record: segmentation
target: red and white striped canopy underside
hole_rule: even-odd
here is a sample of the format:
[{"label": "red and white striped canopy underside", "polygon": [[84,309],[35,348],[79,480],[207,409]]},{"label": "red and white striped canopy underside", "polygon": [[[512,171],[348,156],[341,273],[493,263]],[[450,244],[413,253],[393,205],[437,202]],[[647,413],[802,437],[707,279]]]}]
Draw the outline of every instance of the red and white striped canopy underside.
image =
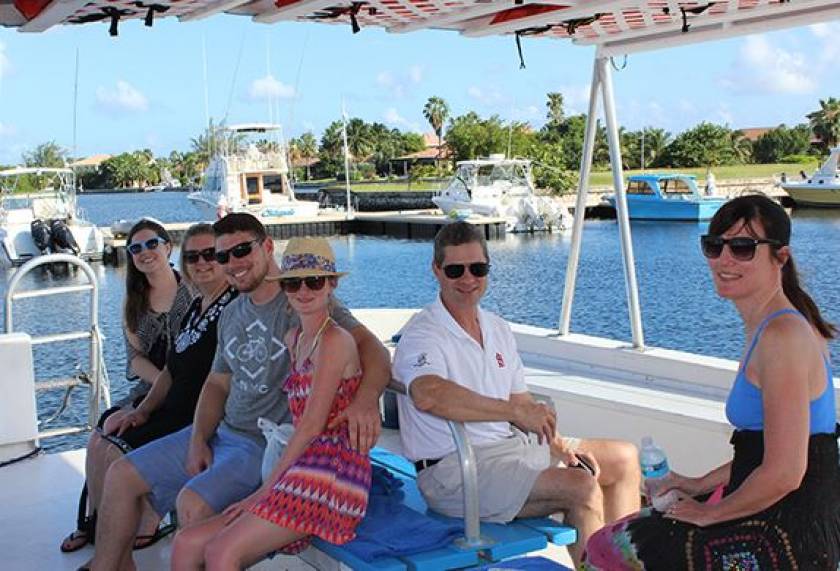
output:
[{"label": "red and white striped canopy underside", "polygon": [[582,45],[596,44],[608,55],[696,42],[840,19],[840,0],[714,0],[694,2],[671,0],[371,0],[350,1],[330,0],[0,0],[0,24],[20,27],[21,31],[42,31],[56,25],[98,21],[111,22],[115,16],[121,20],[146,17],[151,9],[155,18],[176,16],[182,21],[199,19],[222,12],[247,16],[264,23],[291,21],[316,22],[347,26],[349,32],[354,19],[361,29],[376,26],[397,34],[426,28],[458,31],[466,37],[513,34],[571,40]]}]

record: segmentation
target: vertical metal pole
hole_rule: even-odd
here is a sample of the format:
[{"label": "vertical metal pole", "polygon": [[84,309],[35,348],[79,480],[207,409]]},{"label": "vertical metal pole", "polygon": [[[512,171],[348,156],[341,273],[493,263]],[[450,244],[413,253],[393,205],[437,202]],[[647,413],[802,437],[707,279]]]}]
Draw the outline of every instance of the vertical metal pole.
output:
[{"label": "vertical metal pole", "polygon": [[570,331],[570,324],[581,246],[586,204],[589,187],[589,181],[593,157],[597,121],[598,93],[601,83],[597,61],[593,66],[593,73],[590,91],[589,107],[581,159],[580,176],[573,222],[572,239],[567,266],[559,327],[559,335],[568,335]]},{"label": "vertical metal pole", "polygon": [[637,283],[630,225],[623,179],[622,165],[618,129],[614,104],[614,97],[611,74],[607,57],[596,56],[596,62],[602,83],[606,126],[609,145],[610,158],[616,201],[616,208],[625,277],[627,300],[634,347],[641,350],[645,348]]}]

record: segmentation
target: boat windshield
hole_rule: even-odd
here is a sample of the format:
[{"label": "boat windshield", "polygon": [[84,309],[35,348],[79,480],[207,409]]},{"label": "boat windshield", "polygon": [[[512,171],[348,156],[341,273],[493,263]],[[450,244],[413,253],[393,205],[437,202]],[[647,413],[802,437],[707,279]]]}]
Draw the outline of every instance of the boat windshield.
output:
[{"label": "boat windshield", "polygon": [[690,184],[688,179],[680,178],[670,178],[668,179],[659,179],[660,187],[664,195],[694,195],[694,187]]},{"label": "boat windshield", "polygon": [[627,195],[651,195],[655,193],[647,181],[641,180],[629,180],[627,188]]}]

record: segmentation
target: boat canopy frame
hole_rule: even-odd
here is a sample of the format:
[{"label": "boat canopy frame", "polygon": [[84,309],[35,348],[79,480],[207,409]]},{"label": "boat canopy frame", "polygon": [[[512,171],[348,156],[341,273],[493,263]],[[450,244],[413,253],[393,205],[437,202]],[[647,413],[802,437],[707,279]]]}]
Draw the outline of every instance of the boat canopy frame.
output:
[{"label": "boat canopy frame", "polygon": [[[468,37],[502,35],[514,38],[520,49],[522,36],[570,40],[577,45],[596,46],[572,237],[558,327],[560,335],[569,335],[582,240],[585,208],[592,165],[599,98],[603,101],[633,348],[644,351],[645,345],[620,150],[610,61],[612,57],[825,22],[840,19],[840,3],[835,0],[459,0],[447,3],[436,0],[279,0],[159,0],[158,17],[176,16],[182,21],[198,20],[222,12],[245,16],[262,23],[289,21],[317,22],[351,26],[353,34],[368,26],[382,27],[395,34],[424,29],[454,30]],[[20,5],[30,5],[24,0],[13,0],[18,12],[0,11],[0,25],[17,26],[21,32],[39,32],[60,24],[78,24],[99,20],[110,21],[110,33],[115,36],[120,19],[143,18],[150,27],[155,15],[152,9],[131,0],[51,0],[36,12],[20,10]]]}]

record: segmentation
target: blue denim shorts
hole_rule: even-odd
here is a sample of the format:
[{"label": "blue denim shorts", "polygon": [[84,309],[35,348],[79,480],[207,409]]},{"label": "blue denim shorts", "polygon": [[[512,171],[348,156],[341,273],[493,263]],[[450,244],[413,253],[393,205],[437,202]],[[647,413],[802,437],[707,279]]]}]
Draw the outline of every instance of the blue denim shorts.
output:
[{"label": "blue denim shorts", "polygon": [[191,426],[154,441],[131,452],[126,456],[150,488],[149,500],[152,506],[161,517],[175,509],[177,496],[182,488],[187,488],[200,496],[217,514],[229,505],[245,497],[257,489],[261,482],[261,468],[263,448],[259,443],[245,436],[239,435],[221,425],[208,443],[213,453],[212,463],[209,468],[193,477],[186,472],[186,465],[192,428]]}]

